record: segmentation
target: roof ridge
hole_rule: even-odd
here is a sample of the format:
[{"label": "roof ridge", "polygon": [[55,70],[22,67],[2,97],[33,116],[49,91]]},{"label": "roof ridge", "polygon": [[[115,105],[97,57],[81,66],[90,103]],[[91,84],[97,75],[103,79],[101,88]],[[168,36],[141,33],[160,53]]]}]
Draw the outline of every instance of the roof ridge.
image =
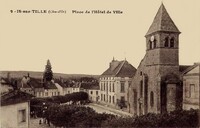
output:
[{"label": "roof ridge", "polygon": [[125,59],[122,63],[121,67],[119,69],[116,73],[115,76],[119,73],[126,61]]},{"label": "roof ridge", "polygon": [[185,69],[181,74],[185,74],[192,70],[193,69],[199,66],[200,66],[200,65],[197,65],[195,64]]}]

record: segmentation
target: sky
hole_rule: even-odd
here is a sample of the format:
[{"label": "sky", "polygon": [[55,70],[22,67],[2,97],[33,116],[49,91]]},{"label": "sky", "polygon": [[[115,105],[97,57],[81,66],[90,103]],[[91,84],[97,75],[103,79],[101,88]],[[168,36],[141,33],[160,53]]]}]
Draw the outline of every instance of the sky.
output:
[{"label": "sky", "polygon": [[[112,61],[113,57],[118,60],[123,60],[125,59],[135,67],[137,68],[145,53],[146,48],[145,43],[145,35],[149,28],[161,4],[161,0],[66,0],[42,0],[22,0],[18,1],[8,0],[3,0],[0,9],[1,12],[0,17],[1,21],[0,22],[0,59],[0,71],[7,70],[12,71],[44,71],[47,60],[48,58],[52,65],[53,72],[71,74],[89,74],[100,75],[109,67],[109,63]],[[180,65],[191,65],[195,62],[200,62],[200,9],[198,6],[200,2],[199,0],[162,0],[169,14],[176,25],[181,32],[179,39],[179,61]],[[93,10],[107,10],[111,11],[115,10],[119,10],[123,12],[122,14],[78,14],[72,13],[72,10],[80,11]],[[11,13],[11,10],[63,10],[67,13],[56,13],[52,14],[44,13]]]}]

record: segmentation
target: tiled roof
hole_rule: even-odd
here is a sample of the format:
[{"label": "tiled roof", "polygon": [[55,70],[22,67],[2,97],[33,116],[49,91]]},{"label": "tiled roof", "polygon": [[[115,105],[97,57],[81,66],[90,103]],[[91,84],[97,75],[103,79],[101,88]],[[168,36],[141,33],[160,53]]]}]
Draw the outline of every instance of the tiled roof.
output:
[{"label": "tiled roof", "polygon": [[133,77],[136,71],[136,68],[132,66],[132,65],[128,63],[129,62],[125,60],[123,61],[117,61],[119,62],[117,66],[115,67],[117,68],[112,69],[111,65],[101,76],[109,76],[124,77]]},{"label": "tiled roof", "polygon": [[49,81],[48,81],[44,83],[43,84],[45,89],[57,89],[57,88],[53,82]]},{"label": "tiled roof", "polygon": [[35,96],[32,95],[18,90],[14,90],[12,91],[11,91],[5,94],[1,95],[1,105],[3,106],[13,104],[24,102],[28,101],[29,100],[33,97]]},{"label": "tiled roof", "polygon": [[81,83],[81,88],[86,89],[92,89],[95,88],[93,89],[99,88],[99,83],[88,82],[86,83]]},{"label": "tiled roof", "polygon": [[159,31],[174,32],[180,33],[180,32],[169,15],[163,4],[162,3],[154,19],[152,24],[149,29],[146,35],[146,36],[155,32]]},{"label": "tiled roof", "polygon": [[123,63],[123,61],[119,61],[118,66],[115,67],[117,68],[111,69],[111,67],[110,67],[100,76],[115,76],[117,72],[118,72],[120,68]]},{"label": "tiled roof", "polygon": [[98,86],[91,86],[93,87],[87,89],[91,90],[99,90],[101,88]]},{"label": "tiled roof", "polygon": [[55,79],[54,82],[58,84],[62,87],[64,88],[68,87],[68,84],[61,81],[62,80]]},{"label": "tiled roof", "polygon": [[21,80],[18,85],[19,88],[23,87],[24,88],[43,88],[43,86],[41,82],[41,79],[38,79],[30,77],[30,79],[27,83],[23,83],[23,86]]},{"label": "tiled roof", "polygon": [[8,79],[9,78],[5,78],[1,77],[1,84],[10,84],[10,83]]},{"label": "tiled roof", "polygon": [[36,88],[43,88],[43,86],[40,79],[32,78],[31,76],[29,83],[28,83],[31,87]]},{"label": "tiled roof", "polygon": [[187,66],[189,67],[187,68],[183,71],[182,70],[182,74],[185,74],[198,66],[200,67],[200,64],[199,63],[195,63],[195,64],[191,66]]},{"label": "tiled roof", "polygon": [[179,71],[182,72],[183,72],[188,68],[192,66],[193,65],[180,65],[179,67]]},{"label": "tiled roof", "polygon": [[80,88],[81,86],[81,82],[75,82],[72,87],[75,88]]}]

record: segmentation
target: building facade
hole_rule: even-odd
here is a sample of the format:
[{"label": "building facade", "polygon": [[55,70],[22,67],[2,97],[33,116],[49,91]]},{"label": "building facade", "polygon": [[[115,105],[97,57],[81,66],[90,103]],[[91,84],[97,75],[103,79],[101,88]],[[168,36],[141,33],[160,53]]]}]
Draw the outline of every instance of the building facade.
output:
[{"label": "building facade", "polygon": [[188,68],[184,71],[182,75],[183,75],[183,109],[188,110],[192,108],[193,109],[199,109],[200,107],[200,63],[195,63],[194,65]]},{"label": "building facade", "polygon": [[1,115],[4,115],[2,119],[1,117],[1,127],[4,128],[28,128],[29,126],[30,119],[29,115],[30,113],[30,109],[29,102],[24,102],[22,103],[18,103],[2,106],[0,107]]},{"label": "building facade", "polygon": [[[112,107],[116,107],[117,106],[119,108],[126,107],[129,105],[128,100],[128,89],[130,86],[132,78],[135,73],[136,69],[130,64],[126,60],[122,61],[118,61],[113,59],[111,63],[110,61],[110,65],[108,69],[101,75],[99,80],[100,94],[100,103],[105,104]],[[123,106],[121,104],[122,102]]]},{"label": "building facade", "polygon": [[99,86],[96,86],[98,87],[88,89],[87,91],[89,98],[90,101],[93,102],[97,102],[95,103],[99,102],[100,98],[100,93]]},{"label": "building facade", "polygon": [[20,84],[17,86],[19,87],[21,91],[34,95],[34,89],[30,84],[31,77],[30,79],[29,75],[29,73],[27,76],[23,76],[23,77]]},{"label": "building facade", "polygon": [[1,127],[4,128],[29,128],[30,120],[30,105],[29,101],[31,98],[33,96],[27,93],[22,92],[18,90],[14,90],[5,93],[1,95],[1,105],[0,109],[1,117]]},{"label": "building facade", "polygon": [[146,114],[150,112],[156,113],[160,113],[172,111],[180,107],[181,105],[181,82],[179,76],[180,76],[179,65],[179,36],[180,32],[170,17],[168,13],[163,4],[161,5],[153,21],[153,22],[145,36],[146,40],[146,53],[140,64],[137,69],[137,71],[133,79],[130,90],[130,112],[136,115],[141,115]]}]

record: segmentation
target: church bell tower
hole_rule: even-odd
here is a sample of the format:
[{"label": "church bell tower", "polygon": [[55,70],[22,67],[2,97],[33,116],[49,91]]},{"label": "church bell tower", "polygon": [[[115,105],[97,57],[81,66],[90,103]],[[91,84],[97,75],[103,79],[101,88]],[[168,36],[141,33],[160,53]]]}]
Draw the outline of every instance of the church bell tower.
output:
[{"label": "church bell tower", "polygon": [[148,89],[153,91],[152,92],[156,95],[154,96],[159,97],[156,102],[158,108],[154,109],[149,108],[152,112],[156,110],[157,111],[163,113],[161,112],[169,111],[167,112],[177,109],[178,103],[177,96],[180,85],[179,74],[179,36],[180,32],[169,15],[164,5],[162,3],[161,5],[153,21],[153,22],[145,36],[146,38],[146,50],[145,63],[147,74],[149,78],[149,85]]},{"label": "church bell tower", "polygon": [[175,66],[179,65],[179,36],[180,32],[170,17],[163,4],[161,4],[161,5],[154,19],[154,20],[147,33],[145,36],[146,38],[146,46],[147,58],[146,65],[150,65],[148,66],[155,65],[168,65]]}]

